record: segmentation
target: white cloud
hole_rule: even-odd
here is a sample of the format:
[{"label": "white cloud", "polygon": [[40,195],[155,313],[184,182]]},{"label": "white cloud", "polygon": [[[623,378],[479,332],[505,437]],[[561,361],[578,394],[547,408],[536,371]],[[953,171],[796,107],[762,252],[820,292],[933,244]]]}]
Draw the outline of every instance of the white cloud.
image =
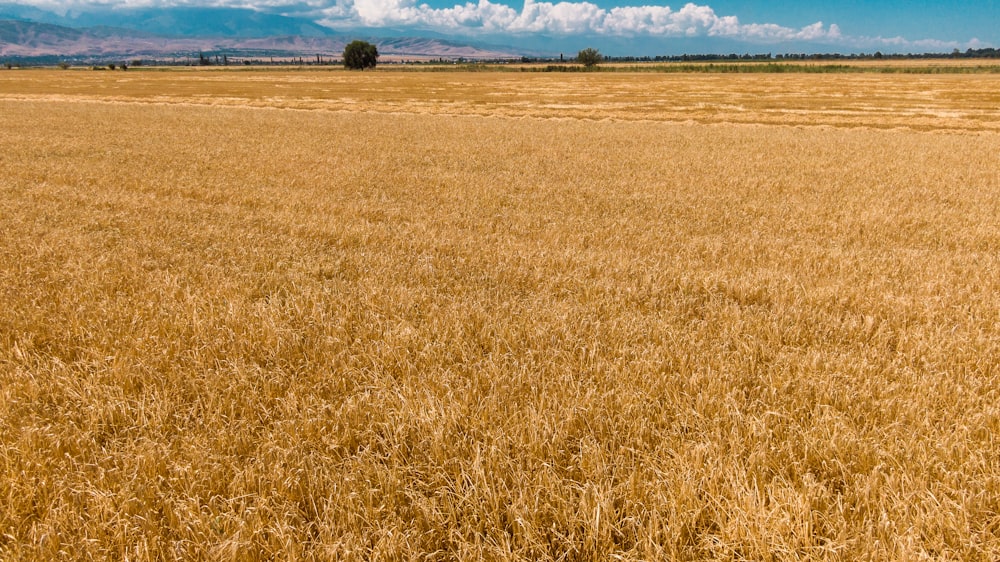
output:
[{"label": "white cloud", "polygon": [[586,0],[566,0],[556,1],[524,0],[520,9],[499,1],[479,0],[444,8],[434,8],[417,0],[18,0],[23,3],[61,12],[95,6],[111,7],[206,6],[252,8],[317,20],[321,24],[336,28],[347,28],[360,25],[373,27],[384,26],[425,28],[447,33],[470,34],[480,33],[509,34],[541,33],[565,36],[582,34],[625,37],[646,36],[669,38],[719,38],[763,44],[805,42],[830,45],[837,49],[884,50],[921,52],[983,47],[989,44],[975,39],[965,43],[932,39],[911,40],[900,37],[861,37],[845,35],[836,24],[826,25],[819,22],[800,28],[787,27],[774,23],[742,23],[736,16],[718,15],[711,6],[688,3],[676,10],[666,5],[634,5],[606,9]]},{"label": "white cloud", "polygon": [[944,53],[956,49],[963,50],[993,47],[993,43],[985,42],[977,38],[973,38],[966,41],[951,41],[935,39],[927,39],[913,40],[898,36],[894,37],[841,36],[838,29],[834,44],[845,46],[861,52],[872,52],[878,50],[883,50],[893,53]]},{"label": "white cloud", "polygon": [[719,16],[710,6],[688,3],[678,10],[658,5],[627,6],[605,9],[585,0],[552,2],[525,0],[521,10],[487,0],[438,9],[410,0],[342,0],[345,2],[324,10],[327,25],[342,26],[349,24],[415,26],[453,30],[472,30],[477,28],[493,32],[524,33],[545,33],[559,35],[587,34],[627,36],[644,35],[671,37],[720,37],[766,42],[777,42],[791,40],[832,41],[842,37],[836,24],[826,27],[818,23],[799,29],[785,27],[775,24],[743,24],[734,16]]}]

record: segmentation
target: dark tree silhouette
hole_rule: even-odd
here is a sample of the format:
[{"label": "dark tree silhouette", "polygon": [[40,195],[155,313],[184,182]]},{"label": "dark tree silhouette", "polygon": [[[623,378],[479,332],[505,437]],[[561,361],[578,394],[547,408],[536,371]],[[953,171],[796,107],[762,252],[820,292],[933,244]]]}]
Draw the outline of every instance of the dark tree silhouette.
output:
[{"label": "dark tree silhouette", "polygon": [[359,40],[355,40],[345,46],[343,57],[345,67],[349,69],[356,69],[363,70],[367,68],[375,68],[379,55],[376,46],[370,43]]},{"label": "dark tree silhouette", "polygon": [[577,56],[577,61],[587,67],[593,67],[602,61],[603,57],[598,50],[591,48],[587,48],[580,51]]}]

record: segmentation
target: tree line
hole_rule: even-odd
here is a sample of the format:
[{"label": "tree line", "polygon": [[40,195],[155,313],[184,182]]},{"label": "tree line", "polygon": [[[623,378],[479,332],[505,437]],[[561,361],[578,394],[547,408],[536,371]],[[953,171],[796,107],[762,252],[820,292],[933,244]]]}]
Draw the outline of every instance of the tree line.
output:
[{"label": "tree line", "polygon": [[[881,52],[844,54],[840,53],[817,53],[697,54],[638,56],[607,56],[592,48],[580,50],[577,57],[568,60],[562,54],[558,57],[519,57],[521,63],[557,63],[576,62],[588,69],[602,62],[628,63],[635,62],[718,62],[761,61],[768,62],[813,61],[891,60],[949,59],[1000,59],[1000,49],[994,48],[969,49],[962,51],[955,49],[951,53],[885,54]],[[136,59],[118,66],[149,64],[188,65],[277,65],[284,64],[307,65],[337,64],[336,56],[315,54],[315,60],[299,56],[291,57],[283,53],[268,57],[268,53],[253,53],[226,54],[219,52],[209,53],[199,52],[196,58],[172,56],[169,61],[150,60],[146,61]],[[39,65],[63,65],[76,64],[104,66],[108,61],[108,57],[63,57],[54,55],[5,57],[2,67],[8,69]],[[362,70],[375,68],[380,55],[376,46],[365,41],[353,41],[346,45],[341,59],[346,68]],[[498,59],[484,62],[508,63],[519,59]],[[451,62],[442,58],[439,62]]]}]

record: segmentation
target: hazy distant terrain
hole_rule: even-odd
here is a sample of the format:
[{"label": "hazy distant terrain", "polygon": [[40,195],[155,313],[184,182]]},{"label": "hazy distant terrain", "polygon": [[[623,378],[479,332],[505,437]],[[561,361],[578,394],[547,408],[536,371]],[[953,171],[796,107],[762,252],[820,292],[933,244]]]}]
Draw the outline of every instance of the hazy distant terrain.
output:
[{"label": "hazy distant terrain", "polygon": [[233,54],[311,57],[317,55],[339,55],[347,42],[360,37],[375,42],[383,55],[395,56],[469,58],[491,59],[518,56],[522,53],[514,48],[464,43],[433,37],[384,37],[355,33],[341,33],[306,20],[262,13],[251,10],[194,8],[148,9],[122,10],[83,14],[74,18],[24,6],[0,5],[0,57],[31,57],[50,56],[87,57],[137,56],[154,58],[196,54],[200,52],[229,52]]}]

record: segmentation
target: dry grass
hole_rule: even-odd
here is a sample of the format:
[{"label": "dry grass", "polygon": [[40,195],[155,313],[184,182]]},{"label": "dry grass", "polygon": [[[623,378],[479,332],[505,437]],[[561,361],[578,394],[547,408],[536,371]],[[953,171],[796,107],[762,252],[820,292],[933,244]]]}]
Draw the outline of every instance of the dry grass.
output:
[{"label": "dry grass", "polygon": [[796,125],[1000,133],[1000,74],[966,75],[777,74],[711,74],[593,73],[562,74],[478,72],[382,72],[354,73],[341,70],[268,72],[194,69],[172,71],[132,70],[127,72],[59,71],[0,71],[0,100],[98,101],[115,103],[180,104],[386,113],[563,118],[596,120]]},{"label": "dry grass", "polygon": [[[0,559],[465,560],[745,559],[768,560],[941,559],[995,561],[1000,555],[1000,184],[994,77],[825,76],[765,77],[511,76],[507,75],[130,73],[0,73],[0,483]],[[791,124],[829,123],[827,91],[879,108],[869,129],[722,123],[729,114],[769,124],[771,101],[800,100],[783,114]],[[681,98],[721,99],[727,91],[751,104],[744,112],[637,109],[627,104],[644,79]],[[982,115],[980,120],[908,113],[918,100],[931,107]],[[256,106],[347,109],[354,111],[290,111]],[[552,100],[575,99],[582,108],[557,109]],[[541,119],[556,114],[610,119]]]}]

